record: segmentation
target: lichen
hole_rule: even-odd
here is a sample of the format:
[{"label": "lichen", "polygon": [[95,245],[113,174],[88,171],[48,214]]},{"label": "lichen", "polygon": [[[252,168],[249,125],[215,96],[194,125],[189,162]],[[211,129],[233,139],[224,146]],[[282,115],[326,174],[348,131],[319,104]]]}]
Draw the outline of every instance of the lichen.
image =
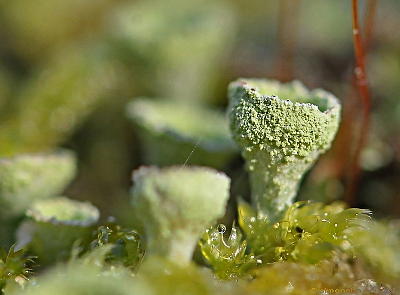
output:
[{"label": "lichen", "polygon": [[100,213],[96,207],[87,202],[81,202],[63,197],[56,197],[46,200],[40,201],[32,205],[32,208],[27,210],[27,216],[31,218],[27,221],[32,224],[25,233],[33,237],[28,246],[30,250],[38,256],[40,261],[44,264],[48,264],[65,259],[69,256],[73,244],[78,241],[80,242],[89,238],[94,226],[98,221]]},{"label": "lichen", "polygon": [[230,180],[226,175],[211,168],[195,166],[174,166],[161,169],[154,166],[142,167],[133,173],[132,203],[136,215],[143,223],[146,230],[147,250],[149,255],[160,255],[166,257],[180,264],[188,264],[191,259],[197,240],[204,229],[218,218],[222,217],[225,212],[225,208],[229,195]]},{"label": "lichen", "polygon": [[213,167],[219,169],[225,165],[238,151],[229,133],[228,121],[222,113],[208,107],[199,105],[195,107],[191,104],[162,99],[137,98],[129,103],[127,107],[127,115],[135,124],[137,133],[140,139],[143,155],[143,160],[145,164],[164,166],[183,163],[201,165]]},{"label": "lichen", "polygon": [[61,193],[73,178],[75,176],[77,165],[75,156],[73,152],[65,150],[52,153],[25,154],[18,155],[14,157],[0,158],[0,219],[5,220],[21,217],[30,206],[36,201],[52,197]]},{"label": "lichen", "polygon": [[[228,93],[230,101],[227,111],[233,138],[242,150],[242,154],[246,161],[246,167],[250,174],[253,204],[256,208],[260,218],[268,218],[276,222],[285,210],[292,204],[298,188],[299,182],[304,174],[321,154],[329,148],[338,128],[340,114],[340,104],[334,96],[322,90],[306,91],[304,87],[300,87],[298,83],[276,87],[276,82],[259,79],[252,79],[246,80],[240,79],[230,84]],[[289,99],[282,100],[278,97],[281,90],[285,96],[291,93]],[[259,85],[266,93],[260,93]],[[270,83],[273,87],[269,90]]]}]

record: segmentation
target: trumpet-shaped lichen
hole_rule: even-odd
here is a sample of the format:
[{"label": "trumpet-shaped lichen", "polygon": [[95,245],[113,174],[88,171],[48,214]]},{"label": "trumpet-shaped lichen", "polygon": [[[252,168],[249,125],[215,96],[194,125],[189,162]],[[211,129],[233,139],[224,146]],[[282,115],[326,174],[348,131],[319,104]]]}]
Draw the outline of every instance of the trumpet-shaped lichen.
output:
[{"label": "trumpet-shaped lichen", "polygon": [[50,199],[43,200],[34,204],[26,213],[32,220],[31,230],[32,240],[29,245],[34,254],[39,256],[40,261],[44,263],[51,263],[58,260],[64,259],[69,256],[72,246],[77,240],[82,241],[89,238],[93,230],[92,226],[97,223],[100,215],[99,210],[88,202],[81,202],[63,197],[58,197]]},{"label": "trumpet-shaped lichen", "polygon": [[[338,128],[339,121],[340,105],[339,101],[331,94],[322,90],[307,91],[298,82],[276,88],[276,83],[265,80],[250,79],[232,82],[229,87],[229,97],[230,101],[228,112],[233,137],[238,144],[246,161],[250,177],[253,204],[256,208],[260,218],[268,218],[276,222],[288,207],[292,204],[298,188],[299,182],[304,174],[311,166],[321,153],[325,152],[329,148]],[[288,99],[284,100],[277,97],[281,92]]]},{"label": "trumpet-shaped lichen", "polygon": [[132,191],[132,204],[138,217],[143,223],[146,230],[147,246],[147,253],[151,255],[159,255],[167,257],[180,264],[188,264],[191,258],[198,239],[204,229],[217,219],[223,216],[225,212],[225,208],[229,195],[230,180],[226,175],[208,167],[184,166],[186,167],[174,166],[162,169],[153,166],[149,167],[142,167],[133,173],[134,185]]},{"label": "trumpet-shaped lichen", "polygon": [[42,154],[23,154],[13,157],[0,159],[0,219],[5,220],[21,217],[34,201],[48,198],[61,193],[73,178],[76,172],[76,160],[73,152],[65,150],[56,153]]},{"label": "trumpet-shaped lichen", "polygon": [[127,109],[127,115],[135,124],[137,128],[137,132],[142,144],[143,152],[143,159],[146,164],[151,164],[161,166],[184,163],[208,166],[218,169],[225,166],[237,153],[237,149],[229,133],[228,121],[223,114],[210,108],[198,105],[194,109],[193,104],[182,103],[174,101],[137,98],[128,104]]}]

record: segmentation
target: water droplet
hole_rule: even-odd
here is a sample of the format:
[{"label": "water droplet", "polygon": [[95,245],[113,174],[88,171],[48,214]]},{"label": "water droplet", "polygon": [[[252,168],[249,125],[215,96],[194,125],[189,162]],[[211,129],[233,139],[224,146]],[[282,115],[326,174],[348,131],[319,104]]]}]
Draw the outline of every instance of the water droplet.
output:
[{"label": "water droplet", "polygon": [[217,231],[221,234],[225,233],[226,231],[226,226],[223,224],[219,224],[217,227]]}]

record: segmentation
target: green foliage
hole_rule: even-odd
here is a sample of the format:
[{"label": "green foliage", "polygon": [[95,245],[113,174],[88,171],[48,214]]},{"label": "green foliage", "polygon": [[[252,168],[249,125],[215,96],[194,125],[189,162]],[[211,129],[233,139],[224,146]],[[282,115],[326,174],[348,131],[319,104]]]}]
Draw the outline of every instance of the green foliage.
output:
[{"label": "green foliage", "polygon": [[242,235],[238,229],[233,224],[229,238],[225,241],[224,234],[227,228],[221,224],[215,227],[211,226],[205,231],[201,237],[199,242],[203,256],[213,268],[215,276],[222,280],[230,280],[244,276],[248,273],[248,270],[255,267],[257,262],[253,254],[246,253],[247,247],[247,241],[242,239]]},{"label": "green foliage", "polygon": [[105,263],[112,265],[122,265],[131,270],[135,270],[141,261],[142,261],[145,251],[142,245],[139,234],[133,230],[122,227],[110,219],[105,225],[100,226],[97,230],[95,240],[93,240],[90,246],[90,250],[92,250],[107,245],[111,245],[112,247],[105,257]]},{"label": "green foliage", "polygon": [[239,201],[239,223],[245,235],[245,240],[233,224],[231,234],[226,242],[224,238],[225,226],[211,227],[204,232],[200,240],[201,251],[209,264],[213,267],[215,275],[221,280],[229,280],[250,275],[250,270],[255,269],[258,264],[266,265],[277,262],[297,262],[309,264],[316,264],[322,261],[332,259],[344,253],[351,255],[356,254],[355,243],[351,237],[361,232],[369,232],[365,226],[369,221],[369,211],[355,208],[345,209],[343,204],[339,203],[325,206],[321,203],[297,202],[287,210],[282,220],[271,225],[266,219],[258,219],[254,210],[244,201]]},{"label": "green foliage", "polygon": [[337,203],[325,206],[321,203],[301,202],[297,202],[287,210],[282,220],[274,224],[269,224],[267,220],[257,219],[254,211],[242,201],[239,206],[239,223],[245,234],[249,246],[256,256],[264,263],[269,263],[279,261],[300,261],[310,263],[316,263],[333,255],[338,251],[353,253],[355,244],[352,239],[353,235],[359,232],[365,232],[369,229],[365,227],[368,222],[370,211],[356,208],[345,209],[343,204]]},{"label": "green foliage", "polygon": [[34,257],[26,254],[26,249],[15,251],[15,246],[12,246],[6,254],[4,248],[0,249],[0,288],[2,295],[7,284],[11,284],[16,283],[22,287],[25,285],[28,279],[27,276],[32,273],[32,270],[27,266],[33,262]]}]

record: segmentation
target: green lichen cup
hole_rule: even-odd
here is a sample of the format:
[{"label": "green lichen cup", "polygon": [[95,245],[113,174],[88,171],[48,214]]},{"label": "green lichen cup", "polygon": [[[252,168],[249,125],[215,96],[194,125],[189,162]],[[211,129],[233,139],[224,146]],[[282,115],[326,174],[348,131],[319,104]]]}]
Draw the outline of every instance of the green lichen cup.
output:
[{"label": "green lichen cup", "polygon": [[289,206],[293,204],[302,177],[311,167],[320,155],[330,147],[339,126],[341,105],[335,96],[321,89],[310,91],[297,81],[286,84],[264,79],[239,79],[229,85],[228,93],[230,102],[227,110],[233,137],[241,149],[249,173],[252,192],[252,203],[256,210],[259,218],[266,218],[273,222],[278,221]]},{"label": "green lichen cup", "polygon": [[24,215],[26,210],[36,201],[45,199],[61,193],[75,176],[77,167],[75,154],[71,151],[67,150],[60,150],[56,152],[32,154],[22,154],[11,157],[6,157],[0,158],[0,243],[7,247],[11,246],[14,242],[14,233]]},{"label": "green lichen cup", "polygon": [[0,220],[9,220],[23,216],[25,212],[35,201],[45,199],[60,194],[75,176],[77,168],[76,158],[74,152],[67,150],[61,150],[49,153],[27,154],[18,155],[14,157],[0,158]]},{"label": "green lichen cup", "polygon": [[26,234],[31,235],[32,239],[29,246],[33,253],[38,256],[39,261],[46,264],[67,258],[70,254],[71,248],[75,242],[82,242],[89,239],[93,230],[93,226],[98,222],[100,214],[98,209],[94,206],[87,202],[81,202],[70,199],[66,197],[56,197],[49,199],[37,202],[28,210],[26,214],[30,219],[30,224],[27,228]]},{"label": "green lichen cup", "polygon": [[209,166],[218,169],[223,169],[238,152],[236,147],[230,136],[228,122],[225,116],[217,111],[198,105],[191,105],[180,102],[167,100],[155,100],[142,98],[138,98],[128,104],[127,109],[127,115],[135,124],[140,141],[142,145],[142,154],[145,165],[165,166],[177,164],[188,164],[205,166]]},{"label": "green lichen cup", "polygon": [[110,21],[111,48],[114,52],[129,68],[134,86],[142,93],[150,93],[156,96],[164,96],[171,97],[182,102],[209,102],[212,98],[210,89],[214,89],[218,86],[219,80],[218,74],[228,60],[229,52],[232,46],[236,28],[235,13],[230,4],[223,1],[198,1],[174,0],[168,1],[148,0],[146,1],[125,1],[118,7]]},{"label": "green lichen cup", "polygon": [[143,224],[146,232],[147,254],[165,257],[175,263],[182,265],[188,265],[192,257],[194,249],[201,234],[208,226],[224,215],[229,193],[230,180],[225,174],[208,167],[192,166],[173,166],[160,169],[154,166],[144,166],[133,172],[132,204],[136,215]]}]

